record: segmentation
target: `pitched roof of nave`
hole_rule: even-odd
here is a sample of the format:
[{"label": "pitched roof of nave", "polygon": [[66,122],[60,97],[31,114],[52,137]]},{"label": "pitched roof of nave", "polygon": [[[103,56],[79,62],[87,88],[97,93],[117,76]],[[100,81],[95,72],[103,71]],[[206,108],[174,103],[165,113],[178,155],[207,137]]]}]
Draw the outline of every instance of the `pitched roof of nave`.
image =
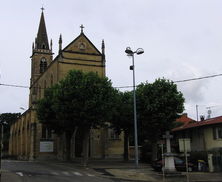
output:
[{"label": "pitched roof of nave", "polygon": [[46,28],[44,16],[44,14],[43,9],[41,15],[39,26],[39,27],[36,39],[36,45],[37,47],[35,48],[40,49],[49,49],[49,45],[48,40]]},{"label": "pitched roof of nave", "polygon": [[[67,52],[73,52],[82,54],[86,53],[84,54],[89,54],[100,55],[98,56],[102,55],[102,54],[89,39],[83,32],[81,29],[81,32],[79,36],[78,36],[70,43],[64,48],[63,49],[62,51]],[[82,47],[80,46],[86,46],[84,47],[80,48]]]}]

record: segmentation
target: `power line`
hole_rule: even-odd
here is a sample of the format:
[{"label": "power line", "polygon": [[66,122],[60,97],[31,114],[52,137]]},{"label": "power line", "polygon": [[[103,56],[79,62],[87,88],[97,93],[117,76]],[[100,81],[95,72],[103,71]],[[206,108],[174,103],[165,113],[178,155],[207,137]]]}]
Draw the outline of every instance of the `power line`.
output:
[{"label": "power line", "polygon": [[12,84],[4,84],[0,83],[0,86],[15,87],[22,88],[30,88],[27,86],[18,85]]},{"label": "power line", "polygon": [[[222,74],[214,74],[216,75],[211,75],[207,76],[194,78],[181,80],[173,81],[175,83],[179,83],[193,81],[205,79],[212,78],[220,76],[222,76]],[[28,86],[20,85],[12,84],[8,84],[0,83],[0,86],[14,87],[21,88],[31,88]],[[127,88],[131,88],[134,86],[120,86],[116,87],[113,87],[118,89]],[[34,87],[32,88],[37,88],[39,89],[38,87]],[[39,88],[41,89],[45,89],[46,88]]]},{"label": "power line", "polygon": [[214,74],[216,75],[211,75],[207,76],[194,78],[182,80],[176,81],[173,82],[176,83],[185,82],[198,80],[210,78],[221,76],[222,76],[222,74]]}]

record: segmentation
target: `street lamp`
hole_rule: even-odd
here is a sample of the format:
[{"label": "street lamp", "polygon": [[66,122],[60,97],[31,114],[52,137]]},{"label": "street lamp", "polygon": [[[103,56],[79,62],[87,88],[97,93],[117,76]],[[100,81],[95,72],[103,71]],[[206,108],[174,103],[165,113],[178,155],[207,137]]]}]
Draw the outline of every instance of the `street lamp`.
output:
[{"label": "street lamp", "polygon": [[127,52],[127,55],[132,57],[132,66],[130,66],[130,70],[133,70],[133,91],[134,107],[134,135],[135,139],[134,137],[135,143],[135,163],[137,169],[138,166],[138,142],[137,125],[137,118],[136,105],[136,101],[135,84],[135,71],[134,58],[134,54],[135,54],[139,55],[144,53],[144,50],[142,48],[138,48],[136,51],[132,51],[130,47],[127,47],[125,51],[126,54]]}]

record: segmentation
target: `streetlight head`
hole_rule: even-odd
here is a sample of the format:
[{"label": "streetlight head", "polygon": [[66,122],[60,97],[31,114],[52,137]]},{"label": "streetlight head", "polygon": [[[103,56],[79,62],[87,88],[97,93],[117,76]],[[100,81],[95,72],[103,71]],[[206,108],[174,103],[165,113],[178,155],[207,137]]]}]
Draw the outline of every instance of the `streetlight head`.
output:
[{"label": "streetlight head", "polygon": [[125,53],[129,54],[130,55],[134,54],[133,53],[133,52],[130,47],[127,47],[125,51]]},{"label": "streetlight head", "polygon": [[138,48],[136,51],[136,54],[139,55],[144,53],[144,50],[142,48]]}]

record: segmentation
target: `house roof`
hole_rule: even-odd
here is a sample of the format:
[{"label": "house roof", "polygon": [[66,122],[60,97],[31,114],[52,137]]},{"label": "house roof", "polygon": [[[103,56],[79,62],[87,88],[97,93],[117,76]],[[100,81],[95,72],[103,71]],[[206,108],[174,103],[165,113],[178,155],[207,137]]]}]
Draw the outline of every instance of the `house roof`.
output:
[{"label": "house roof", "polygon": [[181,117],[176,120],[176,122],[179,122],[184,124],[182,125],[186,125],[190,123],[190,122],[194,122],[194,120],[188,117],[187,114],[188,113],[184,113]]},{"label": "house roof", "polygon": [[213,118],[212,118],[201,121],[198,122],[193,120],[194,121],[185,124],[179,127],[173,129],[172,131],[175,132],[173,131],[178,131],[188,129],[197,127],[201,127],[211,125],[218,124],[222,124],[222,116],[217,117]]}]

